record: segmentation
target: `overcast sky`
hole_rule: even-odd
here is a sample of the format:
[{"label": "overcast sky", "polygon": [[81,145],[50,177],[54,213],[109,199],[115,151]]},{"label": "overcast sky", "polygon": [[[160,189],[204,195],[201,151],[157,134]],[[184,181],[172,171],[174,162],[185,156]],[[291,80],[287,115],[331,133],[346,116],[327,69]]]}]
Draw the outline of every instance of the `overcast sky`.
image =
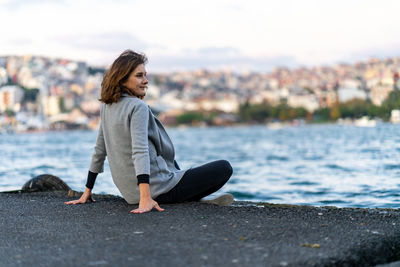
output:
[{"label": "overcast sky", "polygon": [[313,66],[322,64],[331,65],[340,62],[353,63],[357,60],[365,60],[371,57],[379,57],[400,56],[400,1],[393,0],[209,0],[60,0],[0,0],[0,55],[21,55],[28,54],[67,58],[86,61],[91,64],[107,66],[124,50],[129,48],[146,54],[149,58],[148,70],[155,72],[204,68],[215,70],[219,69],[268,71],[275,66],[295,67],[301,65]]}]

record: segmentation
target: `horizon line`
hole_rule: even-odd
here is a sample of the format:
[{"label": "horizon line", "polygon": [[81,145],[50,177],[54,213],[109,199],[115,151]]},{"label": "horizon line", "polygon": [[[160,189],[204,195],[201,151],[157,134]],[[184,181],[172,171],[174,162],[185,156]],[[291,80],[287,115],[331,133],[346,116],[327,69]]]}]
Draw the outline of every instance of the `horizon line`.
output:
[{"label": "horizon line", "polygon": [[[304,64],[296,64],[298,66],[292,67],[285,65],[281,65],[277,64],[271,68],[272,70],[268,71],[263,71],[251,69],[239,71],[235,71],[228,67],[222,67],[215,69],[205,67],[191,68],[182,69],[178,70],[167,71],[163,71],[157,70],[151,72],[154,74],[164,74],[182,72],[209,71],[207,72],[221,72],[244,73],[271,73],[275,69],[286,69],[293,70],[305,68],[310,69],[322,67],[327,67],[331,68],[338,65],[355,65],[361,63],[368,63],[368,61],[375,60],[383,61],[391,59],[400,59],[400,56],[370,56],[363,59],[359,59],[351,61],[346,61],[342,60],[326,64],[314,64],[310,65]],[[90,67],[105,69],[109,68],[104,64],[100,64],[90,63],[90,60],[86,59],[86,60],[67,58],[67,57],[57,57],[48,55],[32,54],[27,54],[7,54],[9,55],[0,54],[0,58],[9,57],[36,57],[45,58],[53,60],[65,60],[80,63],[84,63]],[[109,65],[113,64],[111,61]]]}]

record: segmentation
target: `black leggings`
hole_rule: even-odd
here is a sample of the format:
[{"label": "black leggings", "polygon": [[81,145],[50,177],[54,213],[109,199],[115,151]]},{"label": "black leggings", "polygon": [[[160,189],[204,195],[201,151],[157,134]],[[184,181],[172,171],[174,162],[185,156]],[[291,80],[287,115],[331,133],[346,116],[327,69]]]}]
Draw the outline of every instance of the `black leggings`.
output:
[{"label": "black leggings", "polygon": [[232,174],[233,170],[229,162],[225,160],[218,160],[187,170],[177,185],[168,192],[160,195],[155,199],[159,204],[168,203],[178,203],[188,201],[197,201],[204,197],[217,191],[228,181]]}]

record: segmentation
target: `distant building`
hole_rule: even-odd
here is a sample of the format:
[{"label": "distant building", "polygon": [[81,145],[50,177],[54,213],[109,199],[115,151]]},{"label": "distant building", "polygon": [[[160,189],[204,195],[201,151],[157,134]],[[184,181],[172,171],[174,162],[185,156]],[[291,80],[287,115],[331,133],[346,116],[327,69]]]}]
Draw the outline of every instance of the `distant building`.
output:
[{"label": "distant building", "polygon": [[319,104],[318,100],[315,95],[307,94],[303,94],[305,95],[290,95],[287,99],[287,104],[291,107],[296,107],[294,108],[301,107],[302,107],[311,112],[312,112],[319,108]]},{"label": "distant building", "polygon": [[342,102],[346,102],[353,99],[358,99],[365,100],[367,97],[367,95],[365,91],[361,89],[348,87],[341,88],[340,87],[338,91],[339,101]]},{"label": "distant building", "polygon": [[0,68],[0,85],[7,83],[7,72],[5,68],[1,67]]},{"label": "distant building", "polygon": [[56,115],[60,113],[59,102],[59,97],[57,96],[49,96],[47,97],[43,97],[42,100],[43,113],[47,116],[52,116]]},{"label": "distant building", "polygon": [[319,104],[319,106],[324,108],[326,107],[331,108],[337,103],[338,99],[337,91],[336,93],[334,90],[331,90],[327,91],[322,91],[318,92]]},{"label": "distant building", "polygon": [[395,109],[397,110],[392,110],[391,113],[390,121],[393,123],[400,123],[400,110],[399,110]]},{"label": "distant building", "polygon": [[169,125],[173,125],[177,123],[177,117],[182,114],[183,114],[183,111],[179,110],[168,110],[170,111],[166,111],[159,114],[158,119],[164,124]]},{"label": "distant building", "polygon": [[225,112],[230,113],[237,112],[239,108],[239,102],[235,99],[227,96],[222,99],[218,100],[202,99],[198,101],[197,102],[198,106],[200,110],[211,111],[216,110]]},{"label": "distant building", "polygon": [[392,90],[393,92],[393,87],[391,86],[385,85],[387,86],[381,85],[375,85],[377,86],[373,86],[370,91],[370,98],[373,104],[379,106],[383,103],[384,99],[385,101]]},{"label": "distant building", "polygon": [[265,90],[263,91],[262,91],[258,94],[255,95],[250,98],[250,103],[253,104],[259,104],[265,102],[275,105],[279,104],[281,99],[280,92],[279,90],[268,90],[270,91]]},{"label": "distant building", "polygon": [[0,112],[4,112],[6,110],[11,110],[15,112],[19,111],[21,107],[21,102],[23,98],[23,91],[19,86],[13,85],[9,85],[11,86],[4,86],[0,88]]},{"label": "distant building", "polygon": [[100,112],[101,104],[101,102],[96,99],[91,100],[85,101],[81,103],[81,109],[86,113],[88,113],[95,114]]}]

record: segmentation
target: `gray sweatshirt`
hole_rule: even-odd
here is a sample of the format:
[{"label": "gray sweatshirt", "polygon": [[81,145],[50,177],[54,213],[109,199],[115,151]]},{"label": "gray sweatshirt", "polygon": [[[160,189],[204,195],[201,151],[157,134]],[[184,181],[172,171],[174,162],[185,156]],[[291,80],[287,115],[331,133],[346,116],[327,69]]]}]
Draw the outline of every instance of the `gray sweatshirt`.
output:
[{"label": "gray sweatshirt", "polygon": [[139,188],[137,184],[137,176],[143,174],[149,175],[150,192],[153,199],[162,194],[167,192],[175,186],[180,180],[184,174],[186,170],[179,170],[175,167],[174,162],[175,153],[173,145],[169,137],[161,123],[152,113],[147,104],[138,98],[124,94],[117,103],[107,104],[102,105],[100,114],[101,118],[100,126],[94,152],[89,170],[95,173],[103,173],[104,161],[107,155],[113,181],[126,201],[130,204],[135,204],[139,203]]}]

